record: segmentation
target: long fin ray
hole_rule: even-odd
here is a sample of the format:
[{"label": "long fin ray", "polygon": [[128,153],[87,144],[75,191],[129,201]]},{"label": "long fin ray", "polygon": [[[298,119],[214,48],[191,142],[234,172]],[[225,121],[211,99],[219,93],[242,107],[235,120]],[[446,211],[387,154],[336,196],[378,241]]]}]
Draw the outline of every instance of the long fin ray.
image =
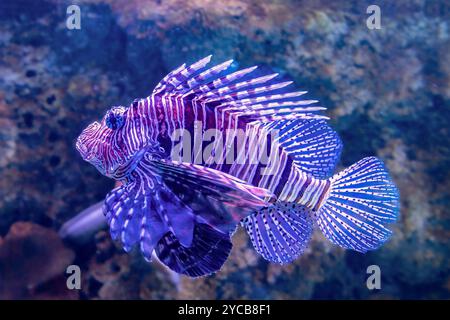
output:
[{"label": "long fin ray", "polygon": [[197,218],[223,232],[233,233],[240,220],[244,217],[261,208],[267,206],[267,202],[274,197],[270,191],[252,186],[232,176],[210,168],[187,163],[145,160],[140,164],[155,174],[161,177],[162,181],[171,191],[175,196],[179,197],[184,204],[192,209]]},{"label": "long fin ray", "polygon": [[218,78],[219,73],[224,72],[231,64],[231,60],[200,71],[210,60],[209,56],[188,67],[182,68],[168,78],[176,77],[177,81],[170,81],[166,79],[164,83],[178,83],[177,87],[166,85],[165,89],[157,91],[154,95],[160,95],[168,106],[172,104],[178,106],[190,105],[196,118],[200,121],[200,114],[203,118],[203,126],[210,121],[206,117],[214,117],[215,127],[220,130],[228,128],[258,127],[262,126],[270,130],[280,130],[283,135],[280,139],[281,146],[286,152],[302,170],[310,173],[319,178],[326,178],[330,176],[340,154],[342,144],[336,133],[323,121],[329,118],[319,113],[326,108],[315,105],[316,100],[303,100],[298,98],[307,92],[299,91],[277,93],[276,91],[288,85],[293,81],[276,82],[272,80],[279,74],[271,74],[254,77],[246,77],[257,68],[252,67],[236,71]]},{"label": "long fin ray", "polygon": [[166,232],[171,231],[177,236],[184,245],[189,245],[192,241],[194,222],[194,215],[191,209],[182,203],[177,197],[173,197],[172,193],[151,174],[145,173],[137,169],[135,179],[111,191],[107,196],[104,205],[104,213],[110,226],[110,231],[113,239],[120,239],[125,251],[129,251],[135,244],[140,243],[142,253],[146,259],[150,259],[153,248],[159,240]]}]

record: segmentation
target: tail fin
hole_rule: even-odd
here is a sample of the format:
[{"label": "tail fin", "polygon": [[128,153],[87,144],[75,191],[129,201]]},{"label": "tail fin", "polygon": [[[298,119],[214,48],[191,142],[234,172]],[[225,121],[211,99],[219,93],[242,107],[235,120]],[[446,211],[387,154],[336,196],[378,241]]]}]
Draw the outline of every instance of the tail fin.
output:
[{"label": "tail fin", "polygon": [[331,178],[331,190],[327,200],[318,212],[318,223],[319,227],[326,237],[332,242],[347,249],[351,249],[361,252],[377,249],[389,238],[392,232],[385,225],[397,220],[399,211],[399,194],[398,190],[392,181],[382,162],[373,156],[361,160]]}]

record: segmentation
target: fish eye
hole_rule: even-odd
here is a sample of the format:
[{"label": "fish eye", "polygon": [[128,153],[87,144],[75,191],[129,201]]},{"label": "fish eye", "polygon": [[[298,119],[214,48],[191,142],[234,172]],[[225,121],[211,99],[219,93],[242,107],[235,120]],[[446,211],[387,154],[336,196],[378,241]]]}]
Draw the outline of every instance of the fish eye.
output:
[{"label": "fish eye", "polygon": [[114,107],[107,111],[105,118],[105,122],[107,127],[113,130],[116,130],[120,128],[124,125],[125,120],[125,116],[124,111],[126,110],[122,107]]}]

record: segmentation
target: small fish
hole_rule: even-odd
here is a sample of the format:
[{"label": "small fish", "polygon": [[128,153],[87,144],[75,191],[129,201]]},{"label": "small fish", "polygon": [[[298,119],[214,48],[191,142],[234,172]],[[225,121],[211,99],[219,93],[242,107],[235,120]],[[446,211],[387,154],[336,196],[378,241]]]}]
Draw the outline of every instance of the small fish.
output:
[{"label": "small fish", "polygon": [[134,100],[130,106],[113,106],[100,121],[90,124],[77,139],[76,146],[82,157],[96,167],[101,173],[123,183],[107,195],[103,207],[112,238],[119,239],[127,252],[138,244],[145,259],[150,261],[153,254],[173,271],[192,277],[204,276],[219,271],[232,249],[231,237],[239,225],[245,228],[256,251],[267,261],[283,264],[292,262],[306,249],[315,224],[329,241],[344,248],[364,252],[379,248],[392,234],[386,225],[397,220],[399,209],[399,193],[381,161],[374,157],[364,158],[338,174],[332,175],[341,152],[342,143],[337,133],[330,128],[316,100],[300,100],[305,91],[285,92],[291,82],[274,80],[277,74],[253,76],[257,66],[231,72],[232,60],[207,68],[211,55],[188,66],[184,64],[164,77],[148,98]]}]

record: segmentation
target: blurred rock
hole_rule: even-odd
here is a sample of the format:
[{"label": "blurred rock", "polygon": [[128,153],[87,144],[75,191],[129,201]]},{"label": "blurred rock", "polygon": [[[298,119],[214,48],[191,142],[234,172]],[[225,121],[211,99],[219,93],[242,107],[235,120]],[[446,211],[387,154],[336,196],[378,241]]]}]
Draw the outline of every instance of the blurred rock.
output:
[{"label": "blurred rock", "polygon": [[83,273],[83,291],[89,298],[112,299],[172,299],[176,294],[176,287],[166,269],[157,262],[148,263],[143,260],[138,252],[134,251],[130,254],[127,254],[112,242],[108,232],[101,231],[96,236],[96,251],[88,263],[86,269]]},{"label": "blurred rock", "polygon": [[66,280],[65,275],[66,269],[74,259],[74,253],[69,249],[65,247],[55,232],[35,224],[24,222],[16,222],[10,229],[8,233],[0,242],[0,299],[75,299],[79,296],[76,290],[68,290],[66,286]]}]

